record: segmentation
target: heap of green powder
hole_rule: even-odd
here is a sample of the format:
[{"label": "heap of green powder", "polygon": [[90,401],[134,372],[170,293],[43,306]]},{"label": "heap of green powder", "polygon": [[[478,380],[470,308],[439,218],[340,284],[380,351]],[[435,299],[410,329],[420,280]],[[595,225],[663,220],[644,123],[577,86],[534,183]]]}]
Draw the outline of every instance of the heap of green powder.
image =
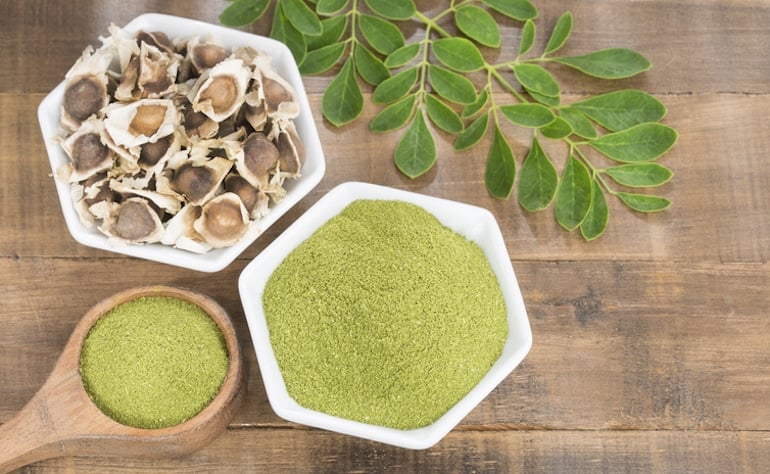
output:
[{"label": "heap of green powder", "polygon": [[218,392],[227,373],[229,358],[225,341],[220,329],[207,313],[193,303],[176,298],[163,296],[146,296],[120,304],[98,319],[87,335],[80,356],[80,371],[85,389],[101,411],[120,423],[134,427],[155,429],[177,425],[194,416],[207,406]]},{"label": "heap of green powder", "polygon": [[400,429],[412,429],[432,424],[472,389],[500,356],[507,334],[507,313],[499,283],[480,247],[446,227],[423,208],[402,201],[359,200],[352,203],[288,255],[271,276],[265,288],[263,302],[272,345],[290,396],[304,407],[348,419]]}]

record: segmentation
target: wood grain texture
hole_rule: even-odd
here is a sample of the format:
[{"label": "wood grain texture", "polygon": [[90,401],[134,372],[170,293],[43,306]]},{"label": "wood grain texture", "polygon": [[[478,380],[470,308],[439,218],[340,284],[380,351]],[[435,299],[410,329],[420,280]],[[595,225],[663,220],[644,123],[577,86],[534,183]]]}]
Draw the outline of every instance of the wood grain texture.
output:
[{"label": "wood grain texture", "polygon": [[[770,266],[770,124],[770,63],[763,58],[770,41],[770,4],[762,0],[654,0],[534,1],[540,12],[535,50],[542,50],[552,26],[563,11],[572,10],[576,24],[563,54],[578,54],[619,45],[640,51],[655,64],[649,73],[616,83],[587,79],[561,66],[548,67],[561,81],[566,103],[597,92],[633,87],[653,93],[669,108],[665,123],[680,131],[677,146],[662,159],[676,174],[661,190],[675,205],[665,213],[640,216],[610,201],[611,222],[604,237],[589,244],[557,227],[552,209],[529,215],[514,202],[492,199],[482,186],[487,144],[456,154],[448,137],[440,136],[438,166],[415,181],[398,174],[391,155],[403,131],[382,135],[368,133],[368,122],[380,108],[367,104],[362,119],[339,129],[322,120],[321,99],[331,75],[303,78],[328,161],[323,181],[226,269],[211,275],[142,261],[80,246],[68,235],[56,195],[35,112],[42,98],[59,82],[86,45],[94,43],[112,21],[121,26],[145,11],[166,13],[215,22],[227,0],[103,0],[0,0],[0,280],[0,425],[10,420],[43,384],[78,320],[91,305],[113,293],[149,282],[188,287],[214,297],[232,316],[245,357],[247,396],[226,433],[202,451],[181,459],[146,461],[131,458],[67,457],[33,464],[25,472],[770,472]],[[236,288],[239,272],[286,227],[336,184],[353,180],[372,182],[470,203],[489,209],[498,220],[527,306],[535,342],[525,361],[439,444],[425,451],[411,451],[308,428],[281,420],[270,410]],[[518,23],[504,19],[501,58],[513,56],[520,35]],[[519,163],[529,147],[531,133],[505,126]],[[559,166],[564,161],[564,147],[549,141],[544,145]],[[270,24],[264,19],[246,30],[265,35]],[[439,0],[418,0],[420,9],[438,11]],[[407,38],[415,31],[405,23]]]}]

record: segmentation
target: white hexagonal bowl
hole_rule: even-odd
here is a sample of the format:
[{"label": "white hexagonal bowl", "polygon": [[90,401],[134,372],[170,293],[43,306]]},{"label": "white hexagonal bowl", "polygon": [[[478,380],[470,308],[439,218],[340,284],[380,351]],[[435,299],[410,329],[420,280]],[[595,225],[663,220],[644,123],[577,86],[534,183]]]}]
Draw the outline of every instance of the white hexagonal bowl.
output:
[{"label": "white hexagonal bowl", "polygon": [[[425,449],[437,443],[448,433],[496,387],[523,359],[532,346],[532,334],[522,297],[501,232],[493,215],[485,209],[461,203],[397,189],[364,183],[350,182],[337,186],[318,201],[245,267],[239,278],[239,292],[269,401],[277,415],[289,421],[411,449]],[[406,201],[420,206],[438,218],[443,224],[477,244],[482,248],[501,285],[508,314],[509,333],[500,357],[482,380],[461,400],[433,424],[419,429],[402,430],[368,424],[341,418],[302,407],[289,396],[271,345],[269,331],[263,310],[262,299],[264,288],[270,276],[291,251],[349,204],[358,199],[381,199]]]},{"label": "white hexagonal bowl", "polygon": [[[205,254],[198,254],[160,244],[134,245],[115,245],[96,229],[89,229],[80,222],[72,202],[69,185],[54,178],[57,193],[68,230],[74,239],[85,246],[204,272],[217,272],[230,264],[268,228],[317,185],[325,174],[325,158],[315,123],[297,65],[290,51],[284,44],[269,38],[195,20],[168,15],[151,13],[140,15],[123,27],[127,32],[148,31],[162,31],[172,39],[210,36],[213,40],[230,49],[239,46],[251,46],[270,55],[276,71],[294,87],[300,107],[300,114],[295,120],[296,127],[307,153],[301,176],[285,183],[287,194],[284,199],[272,206],[271,211],[258,222],[260,232],[252,233],[231,247],[212,250]],[[69,160],[55,137],[60,134],[60,107],[66,85],[62,82],[45,97],[38,109],[38,118],[53,173]]]}]

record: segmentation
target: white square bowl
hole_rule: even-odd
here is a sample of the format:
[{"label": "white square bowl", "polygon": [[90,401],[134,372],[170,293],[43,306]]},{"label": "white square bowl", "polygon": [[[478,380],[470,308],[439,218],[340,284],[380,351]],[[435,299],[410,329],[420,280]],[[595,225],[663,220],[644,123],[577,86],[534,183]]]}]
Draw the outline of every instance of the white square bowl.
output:
[{"label": "white square bowl", "polygon": [[[306,150],[306,158],[300,177],[285,181],[286,197],[272,206],[270,211],[255,224],[259,226],[259,232],[250,233],[243,239],[231,247],[214,249],[205,254],[198,254],[158,243],[139,245],[115,245],[96,229],[90,229],[80,222],[70,195],[70,185],[54,178],[56,188],[66,224],[73,238],[83,245],[112,252],[205,272],[220,271],[231,263],[267,229],[319,183],[325,172],[325,159],[315,123],[297,65],[290,51],[284,44],[269,38],[199,21],[162,14],[145,14],[135,18],[122,28],[131,33],[139,31],[163,31],[173,40],[198,36],[202,38],[210,35],[212,39],[228,49],[240,46],[250,46],[271,56],[274,69],[294,87],[301,114],[294,120],[299,135]],[[59,167],[67,162],[68,158],[56,139],[60,132],[60,107],[66,84],[62,82],[45,97],[38,109],[38,117],[47,152],[54,175]]]},{"label": "white square bowl", "polygon": [[[437,443],[450,431],[504,379],[523,359],[531,347],[532,334],[522,296],[499,228],[492,214],[483,208],[411,192],[370,184],[351,182],[337,186],[319,200],[245,267],[239,278],[239,292],[269,401],[277,415],[289,421],[411,449],[425,449]],[[420,206],[438,218],[440,222],[466,238],[478,244],[483,250],[501,286],[507,310],[508,336],[501,355],[487,374],[469,393],[433,424],[419,429],[401,430],[352,421],[302,407],[289,396],[271,344],[269,332],[262,304],[262,298],[265,286],[272,273],[293,250],[330,219],[338,214],[349,204],[360,199],[377,199],[406,201]]]}]

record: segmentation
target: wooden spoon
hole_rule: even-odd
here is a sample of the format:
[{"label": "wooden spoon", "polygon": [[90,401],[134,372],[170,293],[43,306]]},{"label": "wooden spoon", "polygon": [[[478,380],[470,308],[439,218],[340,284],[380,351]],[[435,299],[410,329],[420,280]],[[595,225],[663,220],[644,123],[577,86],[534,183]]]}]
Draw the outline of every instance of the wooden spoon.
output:
[{"label": "wooden spoon", "polygon": [[[238,408],[243,397],[244,388],[240,348],[230,318],[222,307],[206,296],[186,290],[163,286],[149,286],[131,289],[114,295],[98,303],[88,311],[76,327],[49,377],[40,389],[15,417],[0,427],[0,472],[6,472],[45,459],[61,456],[173,457],[185,455],[203,447],[224,431]],[[191,419],[171,427],[156,429],[144,429],[122,425],[101,412],[85,391],[79,372],[79,360],[82,345],[92,325],[103,315],[117,305],[142,296],[171,296],[192,302],[202,308],[217,323],[223,334],[229,354],[229,367],[220,391],[208,406]]]}]

